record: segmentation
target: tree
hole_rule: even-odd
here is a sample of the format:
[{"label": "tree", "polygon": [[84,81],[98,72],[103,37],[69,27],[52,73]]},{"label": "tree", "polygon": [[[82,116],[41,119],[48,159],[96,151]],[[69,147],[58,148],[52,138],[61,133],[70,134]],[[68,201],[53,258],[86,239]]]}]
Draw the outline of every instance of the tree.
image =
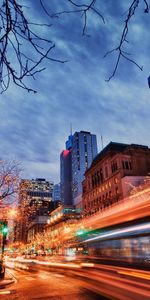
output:
[{"label": "tree", "polygon": [[21,170],[20,165],[21,164],[15,161],[5,161],[1,160],[0,163],[0,207],[8,207],[6,206],[12,204],[16,198],[18,192],[19,184],[19,177]]},{"label": "tree", "polygon": [[[19,0],[1,0],[0,17],[0,86],[1,92],[6,91],[9,87],[11,81],[18,86],[30,92],[31,91],[35,93],[37,92],[29,87],[26,83],[25,79],[31,77],[34,79],[36,74],[44,70],[42,63],[45,59],[56,62],[63,63],[66,61],[53,58],[50,54],[55,47],[55,43],[36,32],[39,27],[51,27],[52,24],[40,24],[29,21],[25,14],[25,6],[21,5]],[[96,0],[85,0],[85,4],[78,4],[82,1],[74,0],[63,0],[63,3],[67,4],[67,10],[61,11],[51,14],[47,8],[45,0],[39,0],[41,6],[41,10],[50,18],[50,22],[54,17],[58,18],[67,14],[71,15],[74,14],[79,15],[83,17],[83,23],[82,34],[83,36],[87,34],[87,29],[88,17],[91,12],[99,17],[102,22],[105,23],[105,19],[103,13],[101,13],[97,7],[98,1]],[[114,52],[117,52],[117,59],[115,65],[114,70],[108,79],[108,81],[114,76],[118,68],[121,57],[122,58],[136,65],[142,71],[142,67],[136,61],[131,59],[129,53],[124,50],[124,45],[128,43],[127,38],[129,30],[129,23],[137,11],[140,2],[143,2],[144,6],[144,13],[149,13],[149,7],[148,0],[132,0],[127,11],[123,29],[118,46],[107,52],[105,56]]]}]

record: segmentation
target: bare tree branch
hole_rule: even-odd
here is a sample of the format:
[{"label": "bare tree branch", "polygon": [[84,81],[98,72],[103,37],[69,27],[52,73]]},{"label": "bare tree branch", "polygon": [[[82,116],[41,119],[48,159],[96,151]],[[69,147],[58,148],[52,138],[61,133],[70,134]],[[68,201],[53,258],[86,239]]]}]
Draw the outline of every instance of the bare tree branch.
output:
[{"label": "bare tree branch", "polygon": [[7,162],[9,161],[2,161],[4,160],[0,161],[0,206],[5,204],[9,202],[11,195],[11,199],[12,201],[12,196],[14,197],[17,195],[18,191],[20,176],[21,169],[20,164],[19,162],[13,161]]},{"label": "bare tree branch", "polygon": [[[127,16],[125,20],[124,25],[119,44],[117,47],[107,52],[104,56],[105,57],[109,54],[116,52],[118,53],[116,63],[113,71],[109,78],[105,81],[110,81],[114,75],[115,75],[119,65],[120,61],[121,57],[122,58],[137,66],[142,72],[144,66],[140,66],[135,60],[130,58],[130,53],[127,53],[127,51],[124,51],[124,44],[128,43],[127,38],[129,31],[129,25],[130,21],[134,15],[139,5],[140,1],[140,0],[134,0],[133,0],[127,11]],[[67,2],[71,3],[72,7],[74,6],[76,9],[71,10],[67,10],[61,11],[51,15],[47,12],[46,7],[45,10],[50,17],[58,17],[61,15],[66,14],[77,13],[81,14],[82,17],[84,17],[83,27],[82,31],[82,35],[86,35],[87,27],[87,15],[89,11],[91,11],[95,13],[100,17],[104,24],[105,20],[103,14],[96,8],[95,7],[96,2],[97,4],[97,0],[93,0],[88,4],[77,4],[75,1],[71,0],[67,0]],[[147,0],[143,0],[141,0],[141,2],[143,1],[145,7],[144,11],[145,13],[149,13],[150,6],[149,5]],[[44,7],[44,3],[42,2],[45,0],[41,0],[42,6],[43,7]]]},{"label": "bare tree branch", "polygon": [[[68,14],[77,13],[81,14],[82,17],[84,17],[83,27],[82,31],[82,35],[86,35],[87,23],[87,15],[90,10],[92,11],[100,17],[104,24],[105,22],[104,16],[99,12],[99,10],[94,7],[96,0],[93,0],[89,3],[91,4],[76,4],[74,1],[70,0],[66,0],[73,6],[77,7],[77,9],[73,10],[65,10],[60,12],[54,13],[56,14],[51,14],[51,17],[58,17],[63,14]],[[44,6],[43,1],[41,0],[42,4],[43,8]]]},{"label": "bare tree branch", "polygon": [[[31,22],[25,17],[25,6],[19,4],[19,0],[1,0],[2,3],[0,7],[0,89],[2,93],[8,89],[11,82],[29,92],[31,91],[36,93],[36,91],[29,87],[25,80],[29,78],[35,79],[35,75],[41,72],[45,69],[42,65],[43,61],[46,59],[53,62],[64,63],[66,60],[57,59],[50,55],[55,50],[55,43],[48,38],[46,38],[39,33],[37,34],[37,28],[44,27],[50,28],[53,25],[44,23],[42,24]],[[94,15],[98,16],[103,23],[105,23],[105,19],[103,13],[102,14],[96,6],[96,3],[98,7],[98,0],[81,0],[85,3],[80,3],[76,0],[63,0],[63,4],[68,4],[67,9],[55,13],[51,13],[43,0],[39,0],[42,10],[51,21],[54,17],[58,18],[67,14],[77,14],[83,18],[82,34],[83,36],[87,35],[87,27],[90,20],[89,13],[94,13]],[[144,13],[149,13],[150,6],[148,0],[132,0],[127,12],[127,14],[121,36],[118,46],[107,52],[104,57],[115,52],[117,53],[117,57],[114,69],[107,81],[111,80],[117,71],[121,59],[124,59],[138,67],[141,71],[143,68],[133,59],[131,59],[130,55],[124,48],[128,43],[127,38],[129,31],[130,22],[135,14],[140,3],[144,3]]]},{"label": "bare tree branch", "polygon": [[[125,24],[123,29],[120,41],[118,46],[115,48],[107,52],[106,53],[104,56],[105,57],[110,54],[116,51],[118,53],[116,63],[113,71],[109,78],[105,81],[110,81],[114,76],[115,75],[119,65],[121,57],[128,61],[132,63],[138,67],[141,71],[143,70],[143,66],[141,66],[134,60],[129,57],[130,54],[123,50],[124,44],[127,43],[128,43],[127,37],[129,30],[129,23],[131,19],[135,14],[136,10],[138,7],[140,0],[133,0],[128,10],[127,16],[125,20]],[[145,5],[145,9],[144,12],[147,13],[149,12],[149,6],[147,1],[145,0],[143,0]]]},{"label": "bare tree branch", "polygon": [[[0,83],[1,93],[7,90],[11,81],[12,81],[18,86],[29,91],[37,92],[26,85],[24,79],[28,77],[28,76],[34,78],[35,74],[40,72],[45,68],[38,68],[44,59],[47,59],[55,62],[64,63],[65,61],[53,58],[49,56],[50,52],[54,49],[55,45],[52,41],[38,35],[32,30],[33,27],[42,26],[46,26],[51,27],[51,24],[42,24],[30,23],[26,18],[23,11],[24,7],[18,4],[16,0],[5,0],[2,5],[0,9]],[[26,54],[27,50],[25,49],[29,49],[33,51],[33,57],[37,57],[36,59],[32,59],[30,51],[29,56]]]}]

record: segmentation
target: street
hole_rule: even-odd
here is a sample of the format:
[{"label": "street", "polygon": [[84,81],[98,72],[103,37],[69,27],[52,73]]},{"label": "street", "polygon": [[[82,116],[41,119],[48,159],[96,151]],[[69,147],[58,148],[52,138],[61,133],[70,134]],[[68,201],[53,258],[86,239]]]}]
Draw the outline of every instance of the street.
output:
[{"label": "street", "polygon": [[12,284],[12,285],[0,290],[0,299],[9,300],[28,300],[26,299],[46,300],[50,299],[55,300],[64,300],[68,299],[73,300],[88,300],[92,299],[94,300],[103,299],[107,299],[103,297],[99,298],[99,296],[94,293],[86,288],[86,284],[83,284],[83,282],[77,279],[65,276],[58,273],[42,271],[40,271],[37,273],[31,273],[26,271],[18,270],[20,271],[10,270],[11,274],[16,277],[16,283]]},{"label": "street", "polygon": [[[64,264],[46,262],[35,260],[34,262],[20,263],[14,268],[8,269],[7,272],[13,276],[15,280],[15,283],[4,288],[5,289],[0,289],[0,299],[9,300],[28,300],[33,299],[40,300],[53,299],[64,300],[68,299],[75,300],[88,300],[92,299],[95,300],[102,299],[131,300],[148,300],[150,293],[149,280],[150,282],[150,275],[148,271],[106,265],[96,264],[90,265],[84,263],[80,264],[78,263],[74,264],[68,263]],[[21,269],[21,267],[26,267],[26,270]]]}]

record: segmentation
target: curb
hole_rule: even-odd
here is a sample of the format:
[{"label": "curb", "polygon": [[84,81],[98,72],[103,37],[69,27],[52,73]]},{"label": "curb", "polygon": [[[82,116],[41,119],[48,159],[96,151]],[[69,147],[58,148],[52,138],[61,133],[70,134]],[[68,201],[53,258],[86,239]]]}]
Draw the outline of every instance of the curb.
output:
[{"label": "curb", "polygon": [[9,285],[13,283],[15,283],[15,278],[12,276],[11,275],[8,271],[6,271],[7,275],[6,273],[6,277],[3,278],[5,279],[1,279],[0,282],[0,289],[5,287],[5,286]]},{"label": "curb", "polygon": [[15,280],[13,279],[3,279],[5,280],[0,280],[0,289],[4,287],[5,286],[9,285],[15,282]]}]

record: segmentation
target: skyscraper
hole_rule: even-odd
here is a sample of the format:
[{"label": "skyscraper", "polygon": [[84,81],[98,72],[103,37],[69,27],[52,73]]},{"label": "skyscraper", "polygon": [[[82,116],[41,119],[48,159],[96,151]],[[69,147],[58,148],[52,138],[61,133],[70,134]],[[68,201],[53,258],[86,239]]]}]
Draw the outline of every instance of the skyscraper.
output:
[{"label": "skyscraper", "polygon": [[82,131],[78,132],[75,132],[74,135],[70,135],[66,143],[66,149],[61,154],[60,162],[61,178],[61,189],[62,199],[64,204],[80,206],[80,203],[82,199],[82,182],[84,178],[84,174],[87,168],[89,168],[94,158],[97,154],[97,142],[96,135],[89,133],[91,132]]},{"label": "skyscraper", "polygon": [[75,132],[73,136],[72,151],[72,188],[73,202],[76,206],[77,205],[81,202],[82,198],[82,182],[84,178],[84,174],[87,168],[89,168],[94,158],[97,154],[97,140],[96,135],[92,134],[89,132],[83,131],[79,131],[81,132]]},{"label": "skyscraper", "polygon": [[60,202],[61,201],[60,188],[60,183],[56,184],[54,184],[53,191],[53,201],[59,201]]},{"label": "skyscraper", "polygon": [[72,163],[71,156],[71,149],[65,149],[67,150],[63,150],[60,156],[60,184],[61,200],[64,205],[71,205],[73,204],[72,197],[72,172],[71,161]]}]

